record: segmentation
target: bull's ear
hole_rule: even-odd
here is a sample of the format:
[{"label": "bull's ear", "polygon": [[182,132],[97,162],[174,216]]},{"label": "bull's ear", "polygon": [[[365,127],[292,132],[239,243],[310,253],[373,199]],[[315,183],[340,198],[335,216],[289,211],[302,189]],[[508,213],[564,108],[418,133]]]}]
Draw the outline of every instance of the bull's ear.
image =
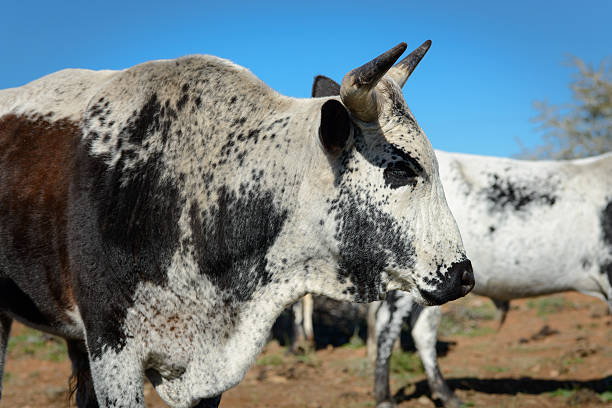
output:
[{"label": "bull's ear", "polygon": [[338,100],[327,100],[322,106],[321,111],[321,121],[319,131],[319,138],[326,152],[332,155],[336,155],[340,154],[347,144],[349,139],[352,127],[347,109]]},{"label": "bull's ear", "polygon": [[336,82],[330,78],[322,75],[317,75],[314,79],[312,90],[312,97],[340,96],[340,85]]}]

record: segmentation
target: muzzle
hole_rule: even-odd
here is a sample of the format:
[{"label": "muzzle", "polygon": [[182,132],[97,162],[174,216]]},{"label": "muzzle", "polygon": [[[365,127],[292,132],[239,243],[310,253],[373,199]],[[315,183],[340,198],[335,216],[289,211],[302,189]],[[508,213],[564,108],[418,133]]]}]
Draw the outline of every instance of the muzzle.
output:
[{"label": "muzzle", "polygon": [[475,282],[471,262],[467,259],[463,261],[453,263],[447,272],[448,278],[441,287],[434,291],[419,290],[422,297],[431,305],[439,305],[466,295],[473,289]]}]

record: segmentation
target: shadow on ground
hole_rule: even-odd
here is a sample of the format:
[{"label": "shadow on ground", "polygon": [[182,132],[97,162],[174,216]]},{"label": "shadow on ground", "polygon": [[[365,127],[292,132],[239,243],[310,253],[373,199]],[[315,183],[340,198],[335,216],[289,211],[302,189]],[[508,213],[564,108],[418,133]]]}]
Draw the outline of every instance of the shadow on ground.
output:
[{"label": "shadow on ground", "polygon": [[[528,377],[517,378],[507,378],[485,379],[471,377],[459,378],[450,378],[446,381],[452,390],[470,390],[488,394],[502,394],[515,395],[519,393],[528,394],[540,394],[554,391],[560,389],[566,389],[570,390],[581,389],[588,389],[598,393],[612,390],[612,376],[608,376],[600,379],[585,381],[569,380],[560,380],[540,379]],[[395,395],[395,401],[400,402],[418,398],[423,395],[431,398],[431,394],[426,380],[422,380],[414,384],[406,386],[401,388]],[[413,385],[415,386],[414,391],[409,394],[405,393],[407,388],[412,389]]]}]

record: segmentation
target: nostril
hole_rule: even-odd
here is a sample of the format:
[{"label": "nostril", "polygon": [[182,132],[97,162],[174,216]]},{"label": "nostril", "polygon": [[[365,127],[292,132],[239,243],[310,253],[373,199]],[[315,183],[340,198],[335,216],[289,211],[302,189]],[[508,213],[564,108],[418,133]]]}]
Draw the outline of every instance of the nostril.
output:
[{"label": "nostril", "polygon": [[474,282],[474,277],[472,271],[466,270],[464,270],[462,274],[461,281],[462,285],[472,285],[476,282]]},{"label": "nostril", "polygon": [[464,295],[465,295],[471,291],[474,286],[475,282],[473,273],[470,268],[463,271],[461,277],[461,287],[463,294]]}]

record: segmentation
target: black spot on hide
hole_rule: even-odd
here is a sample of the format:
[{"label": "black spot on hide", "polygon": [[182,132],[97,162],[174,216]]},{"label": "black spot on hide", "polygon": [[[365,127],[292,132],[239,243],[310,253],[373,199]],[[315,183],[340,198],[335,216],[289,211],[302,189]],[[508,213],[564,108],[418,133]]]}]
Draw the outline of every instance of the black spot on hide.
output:
[{"label": "black spot on hide", "polygon": [[603,273],[607,274],[608,280],[610,285],[612,286],[612,262],[605,264],[601,267],[601,271],[602,275]]},{"label": "black spot on hide", "polygon": [[587,269],[591,268],[592,264],[590,260],[586,258],[582,258],[581,260],[581,264],[582,268],[586,270]]},{"label": "black spot on hide", "polygon": [[248,301],[257,287],[270,283],[272,277],[267,269],[266,255],[269,249],[274,243],[280,232],[287,217],[287,212],[273,206],[273,196],[271,192],[251,189],[239,195],[223,187],[218,190],[217,204],[204,211],[194,203],[190,210],[190,220],[196,259],[201,273],[205,275],[221,290],[229,292],[234,301]]},{"label": "black spot on hide", "polygon": [[143,106],[138,115],[133,120],[129,121],[127,127],[123,130],[127,132],[129,142],[136,144],[141,144],[148,135],[159,127],[159,114],[161,106],[157,98],[157,94],[153,94]]},{"label": "black spot on hide", "polygon": [[549,186],[549,191],[540,191],[534,190],[534,186],[521,185],[514,183],[507,179],[502,178],[496,174],[492,174],[490,178],[490,186],[484,190],[485,195],[490,204],[491,211],[502,211],[507,208],[517,211],[521,211],[531,203],[552,206],[556,203],[557,197]]},{"label": "black spot on hide", "polygon": [[[601,219],[602,239],[604,243],[608,248],[608,252],[611,257],[612,255],[612,201],[610,201],[603,210],[601,215]],[[609,281],[612,286],[612,262],[608,262],[601,266],[600,270],[602,274],[606,273]]]},{"label": "black spot on hide", "polygon": [[177,102],[176,105],[178,111],[181,111],[184,107],[188,100],[188,94],[183,94]]},{"label": "black spot on hide", "polygon": [[122,326],[127,311],[133,304],[133,297],[139,283],[148,282],[162,286],[167,282],[167,270],[179,241],[178,220],[183,204],[179,194],[180,186],[161,178],[163,164],[160,154],[152,154],[149,159],[128,170],[124,170],[126,154],[122,154],[114,168],[108,168],[102,158],[93,158],[88,155],[89,146],[83,146],[79,153],[80,171],[76,176],[75,186],[71,200],[73,204],[70,216],[73,253],[78,254],[75,259],[78,276],[77,297],[83,300],[81,309],[88,332],[88,344],[92,357],[100,357],[104,345],[119,352],[125,344],[126,338]]},{"label": "black spot on hide", "polygon": [[[369,302],[379,299],[380,290],[385,290],[381,286],[381,272],[390,265],[405,269],[411,268],[414,264],[415,251],[411,240],[400,232],[400,227],[395,219],[378,209],[376,203],[367,197],[361,198],[347,191],[343,195],[334,206],[337,211],[336,217],[339,221],[335,236],[339,241],[339,263],[338,278],[340,282],[344,282],[348,279],[354,286],[355,301],[362,302]],[[342,191],[346,188],[341,186]]]},{"label": "black spot on hide", "polygon": [[[141,145],[151,136],[159,132],[162,138],[162,142],[166,143],[173,120],[177,120],[177,113],[170,105],[168,99],[163,106],[158,99],[156,94],[152,94],[139,111],[134,111],[132,115],[120,131],[119,144],[123,138],[136,145]],[[188,96],[184,95],[177,103],[177,108],[181,109],[186,101],[182,99]]]},{"label": "black spot on hide", "polygon": [[606,206],[602,212],[601,218],[601,222],[603,238],[604,243],[612,248],[612,200]]}]

